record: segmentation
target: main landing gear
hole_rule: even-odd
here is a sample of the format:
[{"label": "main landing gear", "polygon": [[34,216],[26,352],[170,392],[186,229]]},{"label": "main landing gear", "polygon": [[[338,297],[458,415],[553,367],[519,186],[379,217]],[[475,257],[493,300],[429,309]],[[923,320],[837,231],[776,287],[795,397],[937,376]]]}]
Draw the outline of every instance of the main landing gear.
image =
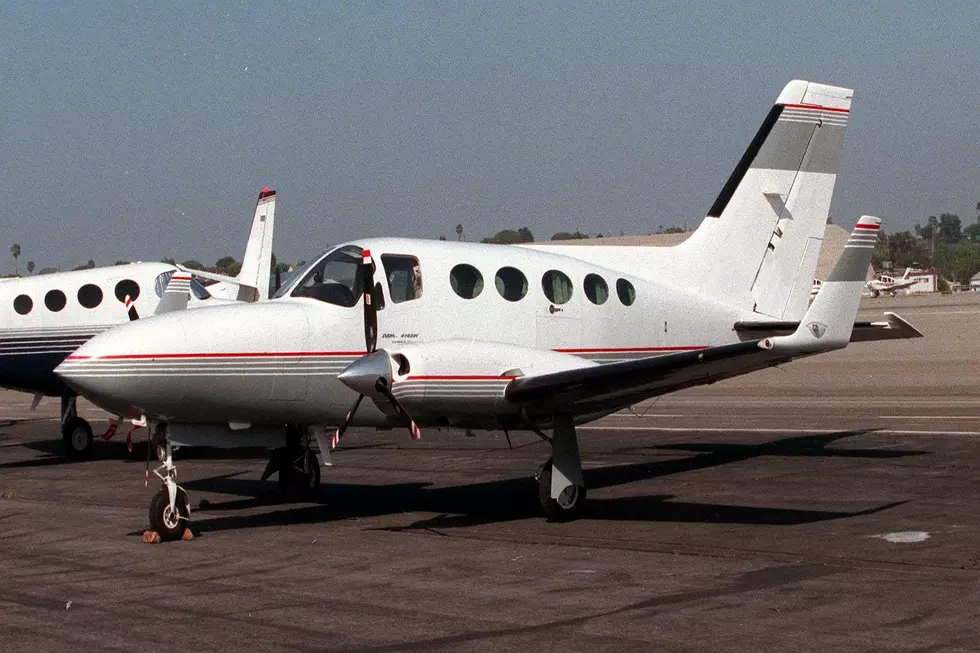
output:
[{"label": "main landing gear", "polygon": [[91,427],[87,421],[79,417],[77,413],[77,401],[75,396],[67,397],[62,396],[61,401],[61,427],[62,437],[66,452],[68,458],[75,461],[88,459],[92,456],[94,445],[93,433]]},{"label": "main landing gear", "polygon": [[262,476],[262,480],[266,480],[274,473],[278,472],[278,483],[284,498],[289,501],[300,501],[315,497],[319,490],[321,481],[319,463],[315,454],[311,449],[311,435],[308,429],[297,426],[291,426],[287,428],[286,447],[275,449]]},{"label": "main landing gear", "polygon": [[173,450],[167,432],[167,426],[163,424],[156,424],[150,443],[151,451],[155,452],[162,465],[153,470],[154,474],[163,481],[163,485],[153,496],[150,503],[149,512],[150,529],[158,534],[161,540],[166,541],[176,540],[184,538],[189,526],[190,510],[187,493],[176,484],[176,468],[172,460]]},{"label": "main landing gear", "polygon": [[539,469],[535,477],[538,483],[538,496],[542,509],[550,521],[561,522],[569,521],[580,517],[584,512],[586,500],[586,491],[573,418],[570,414],[554,415],[554,431],[551,440],[552,455]]}]

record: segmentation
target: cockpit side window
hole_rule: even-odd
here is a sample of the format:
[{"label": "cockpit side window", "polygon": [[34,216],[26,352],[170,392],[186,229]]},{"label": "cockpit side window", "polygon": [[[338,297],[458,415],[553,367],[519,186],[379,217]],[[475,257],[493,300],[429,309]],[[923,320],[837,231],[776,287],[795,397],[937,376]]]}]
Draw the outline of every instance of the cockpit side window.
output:
[{"label": "cockpit side window", "polygon": [[355,246],[347,246],[332,252],[311,267],[305,274],[304,278],[290,294],[294,297],[308,297],[334,305],[346,307],[352,307],[356,305],[362,293],[363,285],[362,249]]},{"label": "cockpit side window", "polygon": [[383,254],[381,258],[387,280],[389,293],[392,302],[397,303],[419,299],[422,295],[423,290],[421,270],[419,260],[412,256]]}]

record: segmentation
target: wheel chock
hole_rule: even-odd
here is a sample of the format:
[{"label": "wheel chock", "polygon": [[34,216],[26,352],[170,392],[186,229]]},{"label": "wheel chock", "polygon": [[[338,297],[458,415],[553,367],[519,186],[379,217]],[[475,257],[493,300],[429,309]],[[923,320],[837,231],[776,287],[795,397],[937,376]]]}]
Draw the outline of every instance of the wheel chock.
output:
[{"label": "wheel chock", "polygon": [[184,541],[191,541],[195,539],[195,537],[192,532],[190,528],[186,528],[183,533],[181,540]]},{"label": "wheel chock", "polygon": [[159,534],[155,531],[151,530],[145,530],[142,537],[142,542],[146,544],[155,544],[161,542],[161,538]]}]

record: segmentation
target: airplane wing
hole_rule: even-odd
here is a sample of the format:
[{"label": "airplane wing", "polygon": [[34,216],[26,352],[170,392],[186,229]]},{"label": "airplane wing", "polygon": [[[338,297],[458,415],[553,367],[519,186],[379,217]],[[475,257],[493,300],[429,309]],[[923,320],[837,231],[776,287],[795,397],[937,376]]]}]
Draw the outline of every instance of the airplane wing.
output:
[{"label": "airplane wing", "polygon": [[[923,337],[923,334],[907,321],[895,313],[884,312],[885,320],[881,321],[860,321],[854,322],[850,342],[858,342]],[[745,340],[749,340],[790,334],[797,329],[800,323],[792,321],[739,321],[734,324],[734,330]]]},{"label": "airplane wing", "polygon": [[778,335],[686,352],[680,352],[637,360],[522,377],[513,380],[504,392],[508,400],[520,405],[530,416],[563,413],[582,415],[615,411],[643,399],[698,385],[710,384],[723,379],[781,364],[794,359],[845,347],[852,338],[855,317],[880,220],[866,216],[861,218],[830,275],[801,321],[789,335]]}]

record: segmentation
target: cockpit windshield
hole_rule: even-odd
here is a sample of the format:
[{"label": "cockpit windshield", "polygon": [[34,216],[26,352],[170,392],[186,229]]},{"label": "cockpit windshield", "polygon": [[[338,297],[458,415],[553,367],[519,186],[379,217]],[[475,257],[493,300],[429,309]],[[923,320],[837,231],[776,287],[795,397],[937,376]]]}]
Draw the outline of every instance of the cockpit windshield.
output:
[{"label": "cockpit windshield", "polygon": [[343,307],[352,307],[356,305],[362,293],[363,282],[362,281],[362,248],[354,246],[346,246],[332,252],[305,270],[302,280],[290,294],[294,297],[308,297]]}]

